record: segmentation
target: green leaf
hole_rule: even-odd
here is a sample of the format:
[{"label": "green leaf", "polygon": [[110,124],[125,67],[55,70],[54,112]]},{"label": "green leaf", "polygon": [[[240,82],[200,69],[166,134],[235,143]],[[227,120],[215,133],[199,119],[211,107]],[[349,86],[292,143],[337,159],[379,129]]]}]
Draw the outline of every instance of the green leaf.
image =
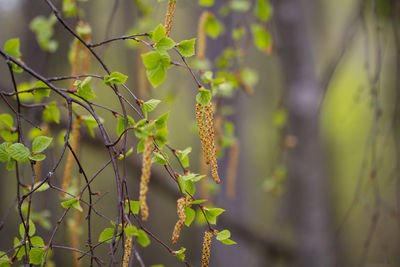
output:
[{"label": "green leaf", "polygon": [[7,151],[7,148],[12,144],[9,142],[5,142],[0,145],[0,161],[2,162],[6,162],[8,161],[10,157]]},{"label": "green leaf", "polygon": [[251,3],[249,1],[243,0],[234,0],[230,2],[230,7],[233,11],[240,12],[245,12],[249,10],[251,6]]},{"label": "green leaf", "polygon": [[77,15],[77,7],[75,1],[76,0],[63,0],[62,10],[66,17],[69,17]]},{"label": "green leaf", "polygon": [[54,24],[57,20],[55,16],[51,15],[48,19],[42,16],[37,16],[39,17],[34,18],[30,24],[30,29],[36,34],[36,38],[42,50],[50,52],[54,52],[58,49],[58,44],[56,40],[51,40],[51,36],[52,37],[54,32],[53,28]]},{"label": "green leaf", "polygon": [[60,114],[59,110],[55,101],[53,101],[47,106],[46,106],[44,111],[43,112],[43,119],[44,121],[49,123],[54,122],[58,124],[60,121]]},{"label": "green leaf", "polygon": [[154,51],[142,55],[143,62],[146,68],[146,73],[149,80],[154,87],[156,87],[162,83],[165,79],[166,77],[166,69],[171,66],[170,65],[170,58],[168,54],[168,53],[158,51]]},{"label": "green leaf", "polygon": [[175,254],[181,262],[184,262],[185,258],[185,254],[186,248],[182,247],[181,248],[179,251],[175,251]]},{"label": "green leaf", "polygon": [[[124,132],[125,128],[125,118],[124,116],[120,116],[119,118],[118,116],[117,129],[117,135],[120,136]],[[132,127],[135,123],[134,119],[131,116],[127,115],[128,119],[127,126],[127,128]]]},{"label": "green leaf", "polygon": [[229,230],[224,230],[220,232],[216,235],[216,239],[220,241],[226,239],[230,238],[231,234]]},{"label": "green leaf", "polygon": [[17,141],[18,139],[18,132],[12,132],[8,130],[1,130],[0,132],[0,136],[5,140],[3,141],[12,142]]},{"label": "green leaf", "polygon": [[43,161],[46,157],[46,155],[40,154],[36,155],[30,155],[29,158],[30,160],[35,161]]},{"label": "green leaf", "polygon": [[257,0],[254,9],[254,13],[259,20],[264,21],[268,21],[272,16],[273,12],[273,8],[269,1],[265,0]]},{"label": "green leaf", "polygon": [[225,211],[225,210],[218,208],[214,208],[210,209],[206,208],[204,210],[208,220],[210,223],[211,224],[216,224],[216,219],[219,215]]},{"label": "green leaf", "polygon": [[205,23],[205,30],[207,35],[214,39],[218,38],[223,32],[224,31],[224,27],[222,23],[212,14],[210,14],[207,18],[207,19]]},{"label": "green leaf", "polygon": [[178,178],[178,182],[181,189],[183,193],[188,194],[188,193],[192,195],[195,193],[195,187],[193,182],[189,180],[187,180],[187,181],[183,179],[183,176],[179,176]]},{"label": "green leaf", "polygon": [[[86,116],[81,116],[91,136],[93,137],[95,136],[94,133],[93,128],[95,128],[99,125],[98,124],[94,117],[91,115],[84,115]],[[99,119],[102,124],[104,121],[100,116]]]},{"label": "green leaf", "polygon": [[10,158],[7,163],[6,168],[8,171],[14,170],[15,166],[15,160],[11,158]]},{"label": "green leaf", "polygon": [[45,244],[42,238],[38,236],[34,236],[30,238],[30,240],[33,246],[45,246]]},{"label": "green leaf", "polygon": [[212,98],[211,91],[207,89],[203,88],[201,88],[200,87],[199,92],[196,96],[196,98],[197,102],[203,106],[205,106],[209,104]]},{"label": "green leaf", "polygon": [[[15,237],[14,240],[14,247],[21,247],[19,250],[18,248],[15,252],[14,257],[18,259],[16,260],[21,260],[24,255],[25,257],[25,251],[24,247],[19,246],[22,244],[22,241],[18,240],[19,239]],[[29,244],[30,243],[26,244],[27,246],[28,251],[29,249]]]},{"label": "green leaf", "polygon": [[81,212],[83,212],[83,210],[80,204],[78,199],[76,198],[71,199],[66,201],[61,202],[62,207],[67,208],[74,208]]},{"label": "green leaf", "polygon": [[[167,165],[167,161],[166,160],[161,153],[157,152],[153,152],[154,157],[152,159],[152,163],[156,162],[157,163],[161,165]],[[166,154],[165,156],[167,156]]]},{"label": "green leaf", "polygon": [[104,83],[109,86],[111,86],[112,83],[117,84],[124,84],[128,78],[129,77],[121,73],[117,72],[114,72],[109,75],[106,75],[104,78]]},{"label": "green leaf", "polygon": [[130,200],[128,204],[127,202],[125,208],[127,213],[129,213],[130,210],[133,214],[137,214],[139,213],[140,203],[139,201],[134,201]]},{"label": "green leaf", "polygon": [[[29,220],[29,227],[28,234],[29,236],[33,236],[35,234],[36,230],[36,228],[32,220]],[[19,227],[19,233],[21,238],[24,238],[25,236],[25,231],[26,231],[23,223],[21,223]]]},{"label": "green leaf", "polygon": [[[113,234],[114,236],[114,230],[116,229],[112,228],[105,228],[101,233],[99,237],[98,242],[102,242],[106,240],[107,240],[106,243],[110,243],[112,240]],[[117,236],[116,240],[118,240],[119,236]]]},{"label": "green leaf", "polygon": [[185,40],[180,42],[178,45],[178,49],[181,54],[185,57],[190,57],[194,55],[195,53],[195,42],[196,38],[194,38],[190,40]]},{"label": "green leaf", "polygon": [[24,146],[24,145],[20,143],[16,143],[11,145],[6,149],[6,150],[10,157],[11,157],[17,161],[19,162],[26,161],[27,161],[30,155],[30,153],[29,149]]},{"label": "green leaf", "polygon": [[224,239],[219,241],[223,243],[223,244],[228,245],[236,244],[238,243],[230,239]]},{"label": "green leaf", "polygon": [[198,3],[200,6],[204,6],[209,7],[214,5],[215,0],[199,0]]},{"label": "green leaf", "polygon": [[137,147],[137,152],[138,154],[142,152],[143,152],[144,148],[144,145],[145,141],[146,140],[142,139],[138,142]]},{"label": "green leaf", "polygon": [[161,24],[159,24],[152,33],[152,40],[157,43],[163,38],[166,37],[166,32],[165,27]]},{"label": "green leaf", "polygon": [[254,42],[256,46],[259,50],[264,51],[271,46],[272,42],[272,39],[270,35],[264,28],[264,27],[258,24],[253,24],[251,28],[252,29],[253,37]]},{"label": "green leaf", "polygon": [[189,227],[195,218],[196,213],[192,208],[186,207],[185,208],[185,216],[186,214],[185,224],[188,228]]},{"label": "green leaf", "polygon": [[15,38],[7,41],[4,45],[4,51],[9,54],[13,57],[17,58],[21,57],[20,46],[19,38]]},{"label": "green leaf", "polygon": [[118,155],[118,159],[121,160],[130,156],[133,152],[133,147],[131,147],[125,154],[125,155],[122,154]]},{"label": "green leaf", "polygon": [[175,46],[175,42],[171,39],[167,37],[164,37],[158,41],[154,46],[157,50],[164,51],[168,50],[174,47]]},{"label": "green leaf", "polygon": [[143,103],[141,107],[143,112],[145,115],[145,117],[147,117],[147,113],[153,111],[158,105],[161,101],[162,100],[153,99],[151,99]]},{"label": "green leaf", "polygon": [[182,150],[177,150],[176,153],[184,168],[185,166],[185,168],[189,167],[189,158],[188,156],[192,149],[191,147],[187,147],[187,148],[181,151]]},{"label": "green leaf", "polygon": [[138,233],[136,241],[143,247],[147,247],[150,243],[150,241],[146,233],[142,230],[138,230]]},{"label": "green leaf", "polygon": [[199,204],[203,203],[207,201],[208,200],[205,199],[201,200],[197,200],[189,202],[189,203],[193,205],[198,204]]},{"label": "green leaf", "polygon": [[6,129],[11,131],[13,128],[13,117],[9,114],[5,113],[0,115],[0,126],[1,126]]},{"label": "green leaf", "polygon": [[199,181],[205,177],[205,175],[201,175],[193,173],[188,173],[190,174],[186,174],[182,176],[181,175],[182,179],[184,179],[186,181],[198,182]]},{"label": "green leaf", "polygon": [[132,235],[136,236],[138,235],[138,231],[136,227],[133,225],[129,226],[128,225],[125,229],[125,234],[129,236],[134,236]]},{"label": "green leaf", "polygon": [[169,116],[169,112],[166,113],[162,115],[158,118],[157,119],[155,122],[156,129],[162,129],[166,128],[166,122]]},{"label": "green leaf", "polygon": [[96,97],[96,95],[97,94],[93,93],[92,89],[89,84],[89,83],[92,79],[92,77],[88,77],[83,80],[84,81],[78,80],[76,80],[73,85],[78,87],[78,91],[77,94],[81,97],[86,100],[90,100]]},{"label": "green leaf", "polygon": [[0,259],[0,267],[9,267],[11,266],[9,262],[9,258],[7,254],[3,255],[5,256],[1,256],[1,255],[5,254],[4,253],[3,251],[0,251],[0,253],[1,258]]},{"label": "green leaf", "polygon": [[33,140],[32,147],[32,151],[35,153],[40,153],[44,151],[51,143],[53,139],[53,138],[48,137],[44,136],[38,136]]},{"label": "green leaf", "polygon": [[[36,188],[36,192],[41,192],[45,191],[51,187],[47,184],[49,183],[43,183],[37,190]],[[34,184],[34,188],[35,188],[41,184],[41,182],[38,182]]]},{"label": "green leaf", "polygon": [[31,248],[29,252],[29,262],[30,264],[41,265],[44,260],[46,251],[45,248],[39,248],[33,247],[35,248]]}]

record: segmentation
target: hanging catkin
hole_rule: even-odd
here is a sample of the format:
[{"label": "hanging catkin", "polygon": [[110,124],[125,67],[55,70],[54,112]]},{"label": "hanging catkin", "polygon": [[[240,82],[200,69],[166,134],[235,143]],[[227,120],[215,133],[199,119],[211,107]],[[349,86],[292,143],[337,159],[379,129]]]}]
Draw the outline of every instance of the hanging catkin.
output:
[{"label": "hanging catkin", "polygon": [[142,172],[140,186],[139,198],[140,204],[140,208],[143,222],[147,220],[149,215],[149,210],[146,201],[148,189],[148,184],[150,180],[151,170],[152,153],[153,143],[153,138],[149,137],[145,140],[143,155],[142,164]]},{"label": "hanging catkin", "polygon": [[[79,143],[80,137],[80,128],[82,121],[83,120],[79,117],[74,120],[72,127],[70,143],[72,151],[73,150],[76,154]],[[74,160],[74,156],[71,151],[69,151],[64,171],[62,187],[63,190],[66,191],[68,190],[71,174],[71,170],[73,166]],[[62,196],[66,195],[62,192]]]},{"label": "hanging catkin", "polygon": [[200,137],[200,139],[204,156],[206,164],[210,164],[210,160],[208,147],[207,134],[205,125],[204,120],[204,111],[203,106],[199,103],[197,103],[196,106],[196,112],[195,110],[196,116],[196,120]]},{"label": "hanging catkin", "polygon": [[198,22],[198,26],[197,43],[197,52],[196,54],[198,59],[201,60],[205,58],[205,54],[207,42],[205,28],[205,24],[210,13],[208,11],[204,11],[201,15]]},{"label": "hanging catkin", "polygon": [[124,247],[123,267],[128,267],[130,262],[132,247],[132,236],[130,235],[126,235]]},{"label": "hanging catkin", "polygon": [[203,241],[202,259],[202,267],[208,267],[210,259],[210,249],[212,238],[212,232],[206,230]]},{"label": "hanging catkin", "polygon": [[178,218],[179,218],[176,224],[175,225],[172,237],[172,243],[175,244],[179,238],[180,234],[180,232],[184,224],[186,219],[185,210],[186,202],[186,198],[184,197],[177,199],[177,210]]},{"label": "hanging catkin", "polygon": [[213,107],[212,103],[209,103],[209,104],[205,106],[205,110],[206,128],[207,137],[206,139],[208,143],[207,145],[208,149],[209,160],[211,165],[211,173],[213,178],[215,182],[219,184],[220,183],[220,179],[218,173],[218,168],[216,156],[216,149],[214,137],[215,136],[214,131],[213,111]]},{"label": "hanging catkin", "polygon": [[165,23],[166,36],[169,37],[170,35],[175,9],[176,0],[169,0],[167,12],[166,16]]}]

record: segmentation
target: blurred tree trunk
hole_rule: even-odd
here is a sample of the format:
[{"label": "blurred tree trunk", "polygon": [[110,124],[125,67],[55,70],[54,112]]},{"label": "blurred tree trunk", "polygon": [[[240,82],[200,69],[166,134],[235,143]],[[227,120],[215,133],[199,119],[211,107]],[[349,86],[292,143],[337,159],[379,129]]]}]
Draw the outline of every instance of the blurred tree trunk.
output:
[{"label": "blurred tree trunk", "polygon": [[319,130],[319,108],[322,91],[316,81],[314,64],[312,54],[311,42],[307,30],[305,0],[277,0],[275,6],[276,14],[278,50],[286,80],[286,104],[289,115],[289,132],[298,138],[298,145],[289,152],[289,189],[291,209],[296,236],[296,248],[294,262],[296,267],[329,267],[335,265],[333,240],[330,226],[327,181],[327,177],[324,171],[324,159]]}]

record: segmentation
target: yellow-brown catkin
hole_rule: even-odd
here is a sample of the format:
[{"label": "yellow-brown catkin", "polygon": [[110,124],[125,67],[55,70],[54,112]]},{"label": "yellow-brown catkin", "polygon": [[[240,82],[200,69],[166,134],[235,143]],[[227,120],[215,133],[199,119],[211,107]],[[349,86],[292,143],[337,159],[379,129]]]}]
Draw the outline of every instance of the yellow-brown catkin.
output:
[{"label": "yellow-brown catkin", "polygon": [[236,191],[237,169],[239,160],[239,156],[240,146],[239,140],[236,139],[229,152],[228,164],[227,175],[227,183],[226,192],[228,199],[235,199],[236,195]]},{"label": "yellow-brown catkin", "polygon": [[196,54],[198,59],[201,60],[205,58],[205,54],[207,42],[206,34],[205,29],[205,24],[210,13],[208,11],[204,11],[201,15],[198,22],[198,26],[197,43],[197,52]]},{"label": "yellow-brown catkin", "polygon": [[202,267],[208,267],[210,259],[210,249],[212,238],[212,232],[206,230],[203,241],[202,259]]},{"label": "yellow-brown catkin", "polygon": [[[78,117],[79,118],[76,118],[72,126],[71,137],[70,141],[71,140],[70,144],[72,149],[76,154],[79,143],[80,137],[80,128],[82,121],[82,119]],[[74,157],[71,151],[69,151],[64,171],[62,187],[63,190],[66,191],[68,190],[71,174],[71,170],[73,166],[74,161]],[[66,195],[62,192],[62,196]]]},{"label": "yellow-brown catkin", "polygon": [[165,23],[166,36],[169,37],[170,35],[175,10],[176,0],[169,0],[167,12],[166,16]]},{"label": "yellow-brown catkin", "polygon": [[[74,57],[71,63],[71,76],[75,76],[79,73],[79,69],[80,63],[79,65],[80,60],[79,60],[82,47],[82,45],[79,40],[75,39],[74,42],[73,46],[74,46],[73,50],[74,52]],[[71,79],[70,84],[70,90],[74,90],[74,86],[73,85],[75,80],[73,79]]]},{"label": "yellow-brown catkin", "polygon": [[126,235],[124,247],[123,267],[128,267],[130,262],[132,247],[132,236]]},{"label": "yellow-brown catkin", "polygon": [[150,180],[151,170],[152,153],[153,143],[153,139],[149,136],[145,141],[143,154],[142,165],[142,172],[140,186],[139,199],[140,203],[140,207],[142,218],[143,221],[147,221],[149,214],[149,210],[147,205],[146,200],[148,189],[148,184]]},{"label": "yellow-brown catkin", "polygon": [[176,224],[175,225],[172,237],[172,243],[175,244],[179,238],[180,234],[180,232],[185,222],[186,218],[185,210],[186,202],[186,198],[184,197],[177,199],[177,210],[178,218],[179,218]]},{"label": "yellow-brown catkin", "polygon": [[198,103],[197,102],[195,112],[196,116],[196,120],[198,129],[204,157],[206,164],[210,164],[210,159],[208,145],[206,128],[204,122],[204,110],[202,105]]},{"label": "yellow-brown catkin", "polygon": [[216,156],[216,148],[214,138],[214,130],[213,111],[213,107],[212,103],[209,103],[209,104],[205,106],[205,111],[206,127],[207,137],[206,139],[208,143],[207,145],[208,149],[209,158],[211,166],[211,173],[213,178],[215,182],[219,184],[220,183],[220,179],[218,173],[218,168]]}]

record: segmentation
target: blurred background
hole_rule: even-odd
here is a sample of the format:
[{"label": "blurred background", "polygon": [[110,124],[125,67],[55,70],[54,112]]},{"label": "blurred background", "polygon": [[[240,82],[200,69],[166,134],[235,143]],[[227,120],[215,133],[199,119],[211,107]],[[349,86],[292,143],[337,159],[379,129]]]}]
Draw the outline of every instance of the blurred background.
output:
[{"label": "blurred background", "polygon": [[[214,205],[227,210],[218,218],[217,230],[229,229],[237,245],[226,246],[215,240],[212,245],[210,266],[400,266],[399,229],[400,225],[399,208],[399,98],[400,36],[398,19],[400,4],[397,0],[337,0],[271,1],[272,17],[264,22],[252,12],[257,1],[233,0],[220,0],[209,6],[199,5],[197,1],[177,0],[171,39],[178,41],[197,37],[199,17],[204,10],[212,11],[226,29],[216,39],[207,37],[206,62],[190,58],[189,63],[200,68],[206,66],[217,73],[221,68],[216,61],[227,47],[236,47],[230,33],[240,25],[249,30],[241,44],[240,62],[252,70],[254,92],[250,93],[240,86],[233,88],[228,95],[220,97],[223,121],[234,123],[234,142],[227,146],[219,159],[221,186],[206,184],[197,193],[200,199],[207,192]],[[189,170],[201,174],[201,149],[194,118],[196,86],[187,69],[175,66],[169,69],[166,81],[155,89],[143,78],[143,66],[140,54],[150,51],[130,40],[114,42],[96,49],[111,70],[128,75],[127,86],[142,99],[159,98],[162,102],[150,117],[156,118],[169,110],[168,144],[177,149],[192,147]],[[43,51],[29,25],[36,16],[50,17],[51,10],[45,1],[19,0],[0,0],[0,45],[12,38],[19,38],[24,63],[46,77],[69,75],[71,68],[68,55],[74,38],[58,22],[54,22],[52,39],[58,43],[56,51]],[[91,0],[79,3],[81,19],[91,25],[93,43],[128,34],[148,31],[164,21],[168,1]],[[176,200],[179,196],[175,183],[161,166],[153,163],[149,194],[150,220],[144,225],[168,245],[176,221]],[[0,251],[6,251],[12,247],[20,222],[15,203],[16,188],[15,173],[7,171],[1,162],[0,175]],[[95,198],[96,208],[104,217],[93,214],[93,241],[97,240],[103,229],[111,226],[107,218],[114,218],[117,201],[113,169],[109,166],[93,181],[92,190],[101,194]],[[59,191],[48,190],[33,196],[33,210],[39,216],[37,231],[46,241],[63,212]],[[83,126],[78,153],[86,172],[91,176],[109,160],[97,128],[93,139]],[[184,228],[178,244],[172,248],[187,247],[186,258],[194,266],[200,266],[203,233],[207,226],[197,221],[189,228]],[[152,239],[148,248],[136,247],[146,265],[181,266],[178,260]],[[133,153],[128,162],[127,183],[133,199],[137,199],[141,169],[141,155]],[[113,92],[100,81],[93,80],[92,86],[97,96],[95,102],[118,109],[119,103]],[[272,40],[264,51],[253,44],[251,27],[255,22],[263,25]],[[51,261],[57,266],[74,266],[71,251],[54,249]],[[62,145],[56,141],[47,153],[48,157],[41,167],[42,176],[48,172],[61,151]],[[54,240],[55,244],[70,246],[70,235],[67,225],[73,213],[62,222]],[[0,60],[0,90],[11,92],[13,88],[6,62]],[[51,134],[57,139],[66,123],[67,111],[60,103],[61,123],[49,125]],[[106,129],[114,134],[117,121],[110,112],[99,109],[98,113],[104,120]],[[233,196],[228,193],[226,178],[233,167],[236,174],[236,184]],[[23,109],[23,113],[33,121],[40,122],[42,109]],[[96,254],[109,265],[109,245],[96,247]],[[80,231],[80,248],[84,251],[87,237],[84,215]],[[54,184],[61,184],[65,162],[64,158],[61,167],[51,178]],[[240,144],[236,169],[232,164],[233,144]],[[100,65],[93,58],[90,73],[104,75]],[[27,73],[17,74],[17,84],[34,81]],[[21,177],[28,184],[31,179],[30,168],[21,168]],[[77,181],[83,177],[75,166],[71,176]],[[74,28],[78,20],[73,16],[66,19]],[[0,113],[10,112],[6,104],[1,102]],[[57,82],[58,87],[68,88],[69,81]],[[133,137],[127,141],[136,149],[137,140]],[[88,256],[81,260],[82,266],[89,266]],[[57,7],[62,9],[62,1],[54,1]],[[180,58],[173,56],[173,60],[180,62]],[[30,125],[24,124],[27,133]]]}]

